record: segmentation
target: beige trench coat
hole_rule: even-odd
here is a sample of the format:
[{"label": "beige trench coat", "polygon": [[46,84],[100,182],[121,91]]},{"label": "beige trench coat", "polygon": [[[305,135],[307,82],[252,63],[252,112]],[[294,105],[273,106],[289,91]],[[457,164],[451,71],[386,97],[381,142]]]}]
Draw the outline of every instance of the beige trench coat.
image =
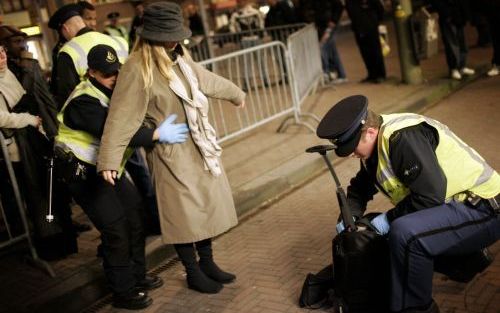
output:
[{"label": "beige trench coat", "polygon": [[[185,143],[177,144],[157,144],[151,149],[146,151],[148,163],[152,175],[157,197],[163,241],[168,244],[193,242],[213,237],[227,231],[238,223],[231,191],[225,172],[216,177],[205,169],[202,157],[190,135]],[[145,91],[141,73],[139,55],[134,52],[122,67],[110,104],[110,108],[105,127],[98,158],[98,171],[107,170],[118,170],[123,153],[131,138],[144,121],[147,126],[156,128],[168,116],[174,113],[178,116],[175,123],[187,123],[181,98],[170,89],[168,82],[155,67],[153,73],[153,86]],[[188,61],[198,79],[200,89],[206,96],[228,100],[239,105],[244,99],[245,93],[231,82],[205,69],[192,61]],[[179,76],[186,87],[187,81],[184,76]],[[176,73],[181,74],[180,70],[176,67]]]}]

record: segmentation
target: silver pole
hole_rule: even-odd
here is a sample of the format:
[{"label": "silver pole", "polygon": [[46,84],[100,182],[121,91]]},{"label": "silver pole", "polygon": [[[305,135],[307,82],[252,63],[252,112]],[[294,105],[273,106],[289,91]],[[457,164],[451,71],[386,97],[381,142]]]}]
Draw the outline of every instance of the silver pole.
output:
[{"label": "silver pole", "polygon": [[207,13],[206,13],[204,0],[198,0],[199,12],[200,12],[203,25],[204,31],[205,40],[207,41],[208,50],[209,54],[209,58],[213,58],[214,56],[213,46],[211,40],[210,40]]}]

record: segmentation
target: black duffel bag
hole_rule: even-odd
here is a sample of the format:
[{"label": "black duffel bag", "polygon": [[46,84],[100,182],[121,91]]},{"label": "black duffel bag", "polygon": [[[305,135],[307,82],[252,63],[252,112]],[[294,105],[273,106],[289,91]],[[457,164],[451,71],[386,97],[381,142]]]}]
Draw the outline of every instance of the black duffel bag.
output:
[{"label": "black duffel bag", "polygon": [[331,306],[329,302],[329,296],[331,289],[332,291],[334,277],[333,276],[333,267],[331,263],[316,274],[308,273],[302,287],[301,293],[299,297],[299,306],[302,308],[314,309],[318,309]]},{"label": "black duffel bag", "polygon": [[334,238],[332,242],[333,265],[335,278],[333,282],[334,294],[333,301],[336,312],[361,313],[389,313],[390,258],[387,237],[377,234],[370,222],[378,213],[371,213],[356,222],[357,230],[352,232],[343,231]]}]

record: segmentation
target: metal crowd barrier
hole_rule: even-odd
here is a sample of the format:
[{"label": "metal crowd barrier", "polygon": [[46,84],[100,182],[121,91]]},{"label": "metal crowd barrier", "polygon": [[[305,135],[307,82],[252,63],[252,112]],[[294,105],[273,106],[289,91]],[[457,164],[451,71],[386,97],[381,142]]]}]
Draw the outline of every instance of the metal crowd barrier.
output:
[{"label": "metal crowd barrier", "polygon": [[294,96],[298,103],[302,103],[309,94],[314,92],[320,82],[322,81],[323,75],[320,52],[319,42],[317,38],[317,32],[313,24],[309,24],[308,26],[292,34],[288,37],[287,46],[290,53],[291,70],[294,74],[295,92]]},{"label": "metal crowd barrier", "polygon": [[280,41],[284,43],[291,34],[305,27],[308,24],[302,23],[298,23],[296,24],[292,24],[279,26],[256,30],[252,30],[235,33],[223,33],[211,35],[206,38],[203,36],[195,36],[189,39],[185,44],[189,50],[194,60],[198,62],[206,60],[215,57],[220,56],[246,48],[244,42],[247,40],[256,40],[261,44],[273,41]]},{"label": "metal crowd barrier", "polygon": [[[0,195],[0,199],[4,197],[14,196],[18,211],[14,212],[19,214],[22,224],[22,230],[20,234],[14,234],[9,223],[9,219],[0,200],[0,211],[1,215],[0,224],[1,229],[0,234],[0,249],[8,247],[24,240],[27,241],[31,257],[30,261],[36,266],[41,268],[48,272],[51,277],[55,277],[55,274],[50,265],[45,261],[39,258],[33,244],[26,216],[26,210],[25,203],[20,192],[18,184],[9,154],[7,148],[7,141],[0,131],[0,142],[3,158],[9,175],[8,178],[10,180],[14,193],[13,195]],[[1,179],[7,179],[7,177],[2,177]]]},{"label": "metal crowd barrier", "polygon": [[[293,98],[296,107],[293,118],[295,122],[302,124],[309,128],[314,132],[317,131],[307,123],[300,121],[301,118],[311,118],[319,123],[320,119],[315,115],[311,113],[303,113],[301,110],[302,104],[308,95],[315,93],[319,84],[323,82],[323,73],[321,61],[320,48],[316,29],[313,24],[309,24],[288,36],[287,45],[290,72],[292,73],[292,80],[289,82],[292,84]],[[288,124],[292,117],[283,121],[278,131],[285,131]]]},{"label": "metal crowd barrier", "polygon": [[200,64],[210,69],[217,74],[227,78],[247,92],[246,105],[244,109],[238,110],[233,108],[223,100],[210,99],[211,112],[210,120],[217,132],[218,141],[223,142],[282,116],[291,114],[296,123],[315,131],[315,128],[301,120],[303,116],[300,112],[300,103],[296,102],[295,91],[295,76],[290,70],[289,53],[283,43],[276,41],[270,43],[259,45],[201,62]]}]

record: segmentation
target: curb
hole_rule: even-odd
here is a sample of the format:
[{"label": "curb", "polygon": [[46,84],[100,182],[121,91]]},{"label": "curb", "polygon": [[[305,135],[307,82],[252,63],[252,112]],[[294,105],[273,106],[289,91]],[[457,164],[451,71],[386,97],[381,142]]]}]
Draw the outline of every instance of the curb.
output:
[{"label": "curb", "polygon": [[[273,169],[266,174],[244,184],[233,188],[233,195],[235,202],[237,214],[240,220],[249,215],[257,213],[261,209],[271,204],[310,180],[322,174],[327,170],[322,159],[315,155],[308,154],[304,152]],[[47,290],[26,307],[26,312],[52,313],[57,308],[64,308],[64,312],[70,313],[77,312],[94,312],[97,305],[102,305],[105,300],[99,301],[109,295],[99,259],[80,271],[69,277],[65,281],[51,289]],[[482,65],[476,68],[476,74],[460,81],[453,81],[449,79],[441,79],[428,83],[400,103],[392,103],[382,108],[383,113],[410,112],[423,112],[444,98],[468,84],[483,76],[488,71],[488,65]],[[147,241],[146,247],[146,255],[147,267],[150,271],[175,256],[173,246],[164,246],[159,235]],[[335,158],[334,164],[342,163],[342,159]]]}]

